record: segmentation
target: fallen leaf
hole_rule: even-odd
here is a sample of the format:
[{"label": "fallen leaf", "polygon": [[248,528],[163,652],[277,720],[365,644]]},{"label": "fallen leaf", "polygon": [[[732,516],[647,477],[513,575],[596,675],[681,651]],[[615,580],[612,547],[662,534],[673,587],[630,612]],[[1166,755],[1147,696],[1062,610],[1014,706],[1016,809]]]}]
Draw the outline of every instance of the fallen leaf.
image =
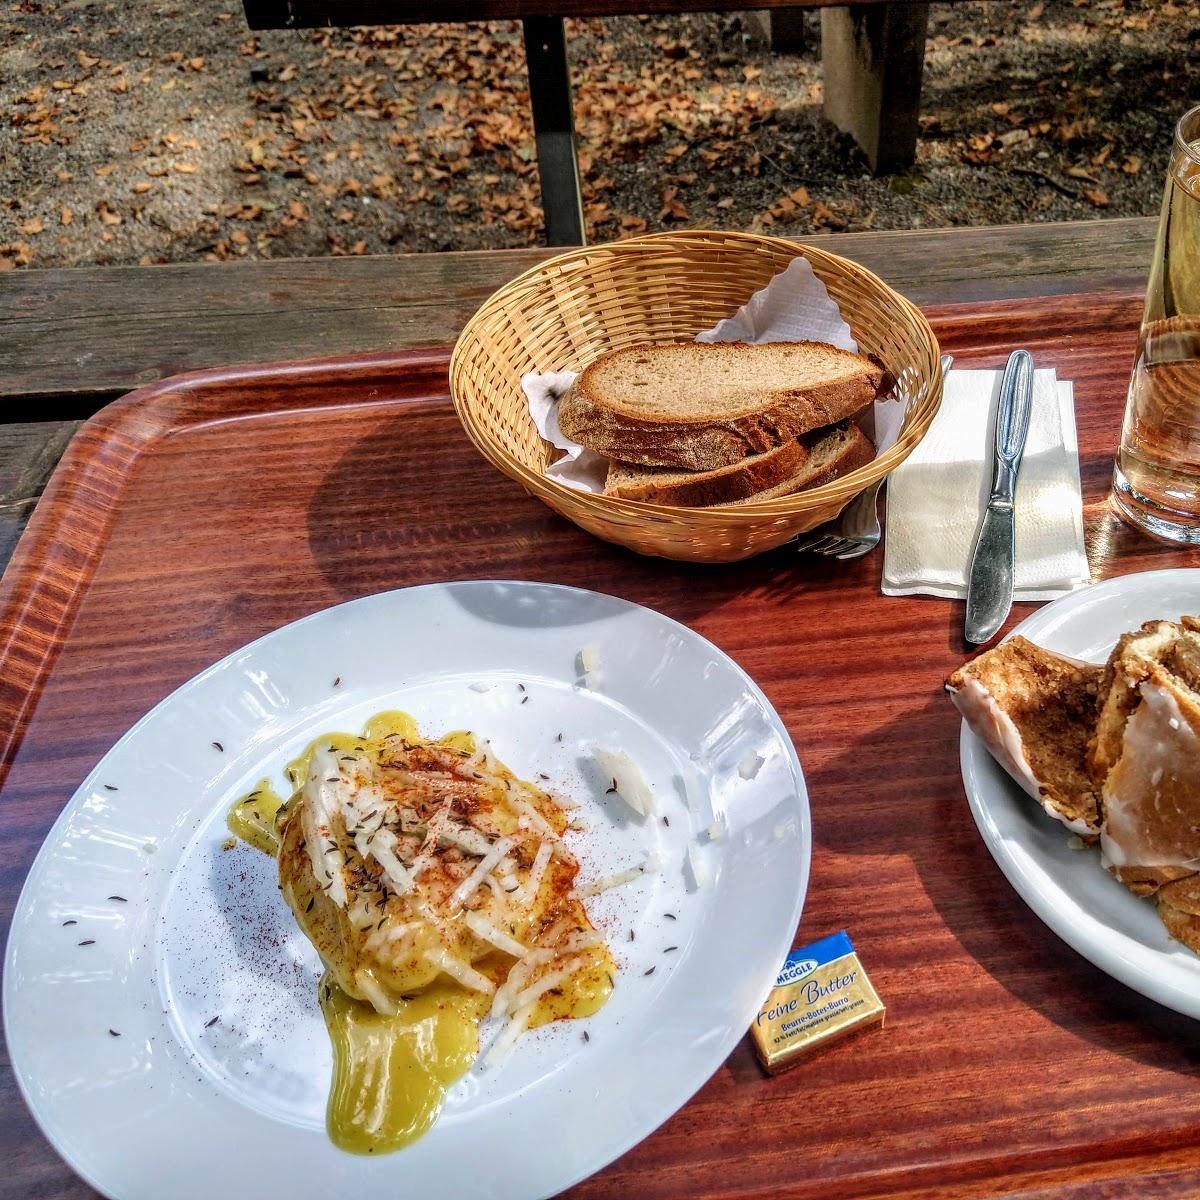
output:
[{"label": "fallen leaf", "polygon": [[354,221],[354,213],[349,209],[344,208],[337,211],[334,215],[339,222],[348,223]]},{"label": "fallen leaf", "polygon": [[0,264],[7,263],[7,267],[16,266],[28,266],[34,256],[34,251],[28,243],[18,241],[0,244]]},{"label": "fallen leaf", "polygon": [[1084,191],[1084,197],[1092,204],[1097,207],[1107,207],[1110,203],[1110,199],[1107,193],[1100,189],[1089,189]]},{"label": "fallen leaf", "polygon": [[182,161],[178,161],[172,164],[175,171],[179,173],[188,174],[196,173],[198,168],[193,163]]},{"label": "fallen leaf", "polygon": [[128,92],[128,82],[124,77],[120,77],[113,82],[110,86],[110,91],[116,94],[124,94]]},{"label": "fallen leaf", "polygon": [[195,57],[188,60],[188,65],[192,70],[197,71],[203,70],[206,64],[206,60],[202,57]]},{"label": "fallen leaf", "polygon": [[101,61],[99,56],[91,55],[81,50],[77,52],[76,57],[80,66],[86,69],[96,66]]},{"label": "fallen leaf", "polygon": [[101,200],[97,205],[97,211],[102,223],[107,226],[113,226],[121,224],[123,219],[119,213],[113,210],[107,200]]},{"label": "fallen leaf", "polygon": [[677,197],[679,189],[674,186],[668,186],[660,192],[661,207],[658,220],[676,219],[686,220],[690,214],[687,208]]},{"label": "fallen leaf", "polygon": [[1135,155],[1128,155],[1121,167],[1124,173],[1131,175],[1138,173],[1141,167],[1141,159]]},{"label": "fallen leaf", "polygon": [[133,184],[132,191],[137,194],[143,194],[151,190],[153,185],[148,181],[144,180],[140,180]]},{"label": "fallen leaf", "polygon": [[1045,4],[1039,1],[1030,10],[1027,16],[1027,20],[1031,22],[1036,22],[1044,15],[1045,9]]},{"label": "fallen leaf", "polygon": [[72,209],[68,207],[64,207],[61,212],[60,217],[60,224],[64,226],[68,226],[72,224],[74,219],[74,214]]},{"label": "fallen leaf", "polygon": [[24,222],[19,226],[19,230],[22,234],[29,235],[37,235],[44,231],[44,221],[39,217],[34,217]]}]

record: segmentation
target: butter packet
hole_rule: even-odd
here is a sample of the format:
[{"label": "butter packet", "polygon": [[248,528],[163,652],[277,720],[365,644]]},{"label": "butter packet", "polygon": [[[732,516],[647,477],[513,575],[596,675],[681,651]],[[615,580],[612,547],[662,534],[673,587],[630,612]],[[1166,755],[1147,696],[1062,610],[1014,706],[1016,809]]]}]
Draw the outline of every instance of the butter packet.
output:
[{"label": "butter packet", "polygon": [[758,1012],[752,1031],[757,1053],[766,1071],[773,1075],[795,1064],[801,1056],[873,1024],[882,1024],[886,1010],[866,975],[845,930],[790,953],[771,991]]}]

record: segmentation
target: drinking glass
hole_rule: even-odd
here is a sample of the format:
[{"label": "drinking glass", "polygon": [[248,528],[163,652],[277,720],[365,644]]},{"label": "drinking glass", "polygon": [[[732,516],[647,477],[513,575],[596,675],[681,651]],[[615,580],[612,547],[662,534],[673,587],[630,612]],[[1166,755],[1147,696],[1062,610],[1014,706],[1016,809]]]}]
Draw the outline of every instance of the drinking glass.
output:
[{"label": "drinking glass", "polygon": [[1200,544],[1200,110],[1199,106],[1184,114],[1176,127],[1138,343],[1114,473],[1113,496],[1118,511],[1134,525],[1154,535],[1181,542]]}]

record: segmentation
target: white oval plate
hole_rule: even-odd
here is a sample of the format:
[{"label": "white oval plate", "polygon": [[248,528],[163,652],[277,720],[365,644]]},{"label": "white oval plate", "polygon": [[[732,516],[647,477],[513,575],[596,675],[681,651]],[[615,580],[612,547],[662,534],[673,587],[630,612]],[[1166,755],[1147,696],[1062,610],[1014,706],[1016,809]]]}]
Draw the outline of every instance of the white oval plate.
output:
[{"label": "white oval plate", "polygon": [[[1145,996],[1190,1017],[1200,1018],[1200,958],[1167,934],[1151,902],[1134,895],[1101,868],[1096,850],[1071,850],[1065,827],[1047,816],[1010,778],[963,722],[960,746],[964,785],[975,821],[995,861],[1022,898],[1056,934],[1100,969]],[[1179,569],[1128,575],[1068,595],[1045,606],[1011,630],[1048,649],[1094,662],[1104,662],[1119,636],[1154,618],[1173,619],[1200,612],[1200,569]]]},{"label": "white oval plate", "polygon": [[[375,595],[314,614],[240,649],[181,687],[130,730],[89,775],[50,832],[20,896],[7,949],[3,1002],[11,1060],[23,1094],[49,1140],[84,1180],[121,1200],[362,1196],[537,1197],[557,1192],[607,1164],[658,1126],[701,1086],[743,1036],[791,944],[807,884],[811,841],[807,795],[797,755],[778,715],[749,677],[722,652],[682,625],[631,603],[587,591],[529,583],[475,582],[419,587]],[[573,840],[586,879],[660,857],[662,870],[589,901],[589,912],[609,937],[620,967],[612,1000],[594,1017],[537,1030],[496,1070],[473,1069],[451,1092],[438,1125],[414,1146],[378,1159],[347,1155],[328,1142],[323,1121],[332,1057],[314,993],[320,964],[277,894],[274,862],[246,847],[222,850],[229,803],[284,763],[321,732],[358,728],[370,714],[389,707],[410,710],[428,735],[467,727],[490,736],[500,758],[522,776],[550,775],[548,785],[580,800],[591,828]],[[660,816],[643,822],[609,796],[584,747],[590,741],[627,749],[659,799]],[[602,679],[593,691],[578,679],[578,651],[590,643],[600,649]],[[698,888],[683,864],[688,845],[696,845],[708,884]],[[762,759],[752,780],[737,770],[748,751]],[[711,843],[704,832],[716,818],[723,833]]]}]

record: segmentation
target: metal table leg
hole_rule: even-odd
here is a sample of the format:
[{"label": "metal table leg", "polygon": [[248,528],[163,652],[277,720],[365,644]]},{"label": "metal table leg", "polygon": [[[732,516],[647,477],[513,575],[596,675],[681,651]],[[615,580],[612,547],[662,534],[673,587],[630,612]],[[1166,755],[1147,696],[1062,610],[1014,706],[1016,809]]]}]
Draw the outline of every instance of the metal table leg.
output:
[{"label": "metal table leg", "polygon": [[527,17],[522,21],[547,239],[549,245],[582,245],[585,241],[582,202],[575,145],[570,85],[563,20],[557,17]]}]

